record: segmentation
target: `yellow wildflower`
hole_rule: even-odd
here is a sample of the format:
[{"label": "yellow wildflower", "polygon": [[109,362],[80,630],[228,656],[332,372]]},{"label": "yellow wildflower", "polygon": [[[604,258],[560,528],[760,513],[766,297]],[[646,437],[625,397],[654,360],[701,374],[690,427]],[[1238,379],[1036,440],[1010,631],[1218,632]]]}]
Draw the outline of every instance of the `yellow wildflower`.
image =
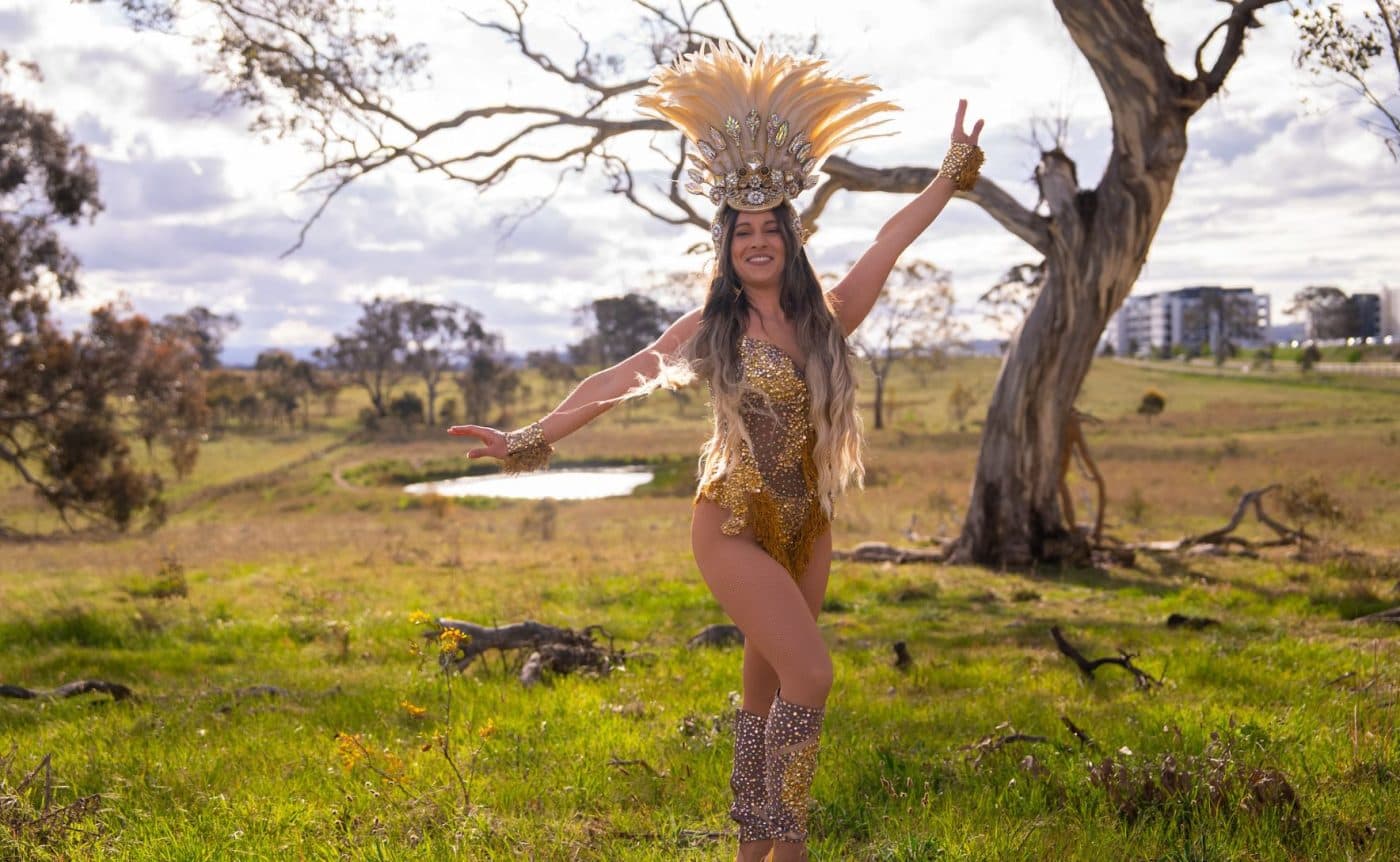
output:
[{"label": "yellow wildflower", "polygon": [[404,762],[395,754],[386,748],[383,753],[383,772],[388,779],[396,783],[402,783],[406,775],[406,770]]},{"label": "yellow wildflower", "polygon": [[366,752],[363,742],[358,734],[353,735],[342,732],[338,732],[335,737],[338,754],[346,771],[352,770],[356,764],[365,758]]},{"label": "yellow wildflower", "polygon": [[409,623],[416,625],[424,625],[433,623],[435,621],[432,616],[421,610],[415,610],[409,614]]},{"label": "yellow wildflower", "polygon": [[488,718],[485,724],[477,729],[477,734],[480,738],[485,739],[492,735],[496,729],[493,719]]},{"label": "yellow wildflower", "polygon": [[439,635],[439,648],[442,655],[453,655],[460,649],[460,645],[465,641],[469,640],[469,636],[459,630],[452,628],[444,628]]},{"label": "yellow wildflower", "polygon": [[415,704],[410,701],[405,699],[400,702],[401,708],[412,718],[419,719],[424,717],[427,712],[427,708]]}]

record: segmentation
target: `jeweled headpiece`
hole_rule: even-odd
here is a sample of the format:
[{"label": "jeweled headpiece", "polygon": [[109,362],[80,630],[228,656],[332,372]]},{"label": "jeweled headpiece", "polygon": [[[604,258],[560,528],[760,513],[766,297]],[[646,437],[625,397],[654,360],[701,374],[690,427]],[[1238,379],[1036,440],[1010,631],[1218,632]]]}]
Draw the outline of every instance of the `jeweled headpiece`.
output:
[{"label": "jeweled headpiece", "polygon": [[687,155],[693,167],[689,169],[686,190],[743,211],[762,211],[794,198],[817,183],[816,171],[829,154],[843,144],[884,134],[869,131],[889,120],[870,120],[876,114],[900,109],[892,103],[867,101],[879,88],[862,78],[840,78],[825,71],[825,60],[770,54],[762,47],[749,59],[729,43],[710,43],[657,71],[649,81],[654,87],[637,101],[642,112],[673,124],[687,137],[696,151]]}]

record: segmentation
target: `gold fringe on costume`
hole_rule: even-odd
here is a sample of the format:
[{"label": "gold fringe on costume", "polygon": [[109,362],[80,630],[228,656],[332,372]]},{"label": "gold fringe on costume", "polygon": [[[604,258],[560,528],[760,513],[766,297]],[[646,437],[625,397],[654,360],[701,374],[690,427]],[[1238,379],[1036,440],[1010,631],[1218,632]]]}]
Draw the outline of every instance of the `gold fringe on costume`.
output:
[{"label": "gold fringe on costume", "polygon": [[[768,492],[749,496],[748,506],[751,514],[750,523],[759,546],[785,568],[795,580],[800,580],[810,561],[815,540],[828,528],[828,520],[817,497],[812,495],[804,499],[800,519],[785,517],[783,501]],[[811,487],[815,487],[815,468],[806,463],[804,470]]]}]

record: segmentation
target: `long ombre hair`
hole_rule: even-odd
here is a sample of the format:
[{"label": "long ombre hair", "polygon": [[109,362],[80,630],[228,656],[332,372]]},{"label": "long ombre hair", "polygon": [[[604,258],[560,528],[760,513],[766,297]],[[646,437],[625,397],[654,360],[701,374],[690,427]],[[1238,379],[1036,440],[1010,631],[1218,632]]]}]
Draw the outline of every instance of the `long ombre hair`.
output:
[{"label": "long ombre hair", "polygon": [[[810,395],[810,419],[815,432],[814,458],[819,499],[829,517],[835,500],[853,480],[859,486],[863,480],[861,422],[855,406],[856,381],[848,343],[802,245],[792,205],[785,201],[773,210],[784,242],[785,259],[780,281],[779,306],[795,327],[798,346],[807,357],[805,377]],[[740,211],[724,205],[718,216],[720,239],[713,279],[708,290],[697,334],[671,358],[664,358],[658,378],[641,384],[632,393],[640,394],[659,388],[677,388],[700,378],[709,382],[715,418],[714,433],[701,449],[699,470],[701,485],[726,474],[742,452],[741,445],[753,446],[739,412],[747,394],[763,395],[744,381],[740,361],[740,342],[746,330],[750,305],[732,263],[733,235]]]}]

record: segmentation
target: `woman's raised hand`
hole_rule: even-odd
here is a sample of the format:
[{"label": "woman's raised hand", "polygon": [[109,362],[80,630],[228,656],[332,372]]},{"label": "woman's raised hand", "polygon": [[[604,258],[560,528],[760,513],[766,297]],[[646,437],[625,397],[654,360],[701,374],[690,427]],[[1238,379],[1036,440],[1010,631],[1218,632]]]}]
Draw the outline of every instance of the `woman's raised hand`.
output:
[{"label": "woman's raised hand", "polygon": [[474,459],[484,457],[491,457],[503,459],[507,456],[506,436],[503,432],[489,427],[473,425],[457,425],[449,428],[448,433],[455,436],[473,437],[479,440],[485,445],[472,449],[468,453],[468,457]]},{"label": "woman's raised hand", "polygon": [[955,121],[955,126],[951,136],[951,143],[966,143],[976,147],[985,122],[981,119],[977,120],[970,134],[964,130],[964,123],[968,104],[966,99],[960,99],[958,105]]}]

